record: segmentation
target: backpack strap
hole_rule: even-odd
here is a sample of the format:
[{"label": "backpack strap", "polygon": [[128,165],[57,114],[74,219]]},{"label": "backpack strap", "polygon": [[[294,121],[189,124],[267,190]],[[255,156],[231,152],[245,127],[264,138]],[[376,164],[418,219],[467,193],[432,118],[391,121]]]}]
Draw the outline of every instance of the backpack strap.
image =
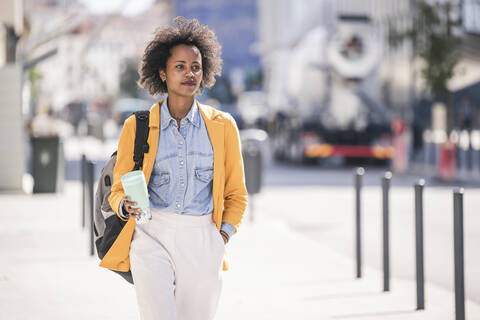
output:
[{"label": "backpack strap", "polygon": [[136,125],[136,130],[134,151],[133,160],[135,165],[133,170],[140,170],[143,166],[144,153],[148,153],[149,149],[149,146],[147,141],[149,132],[149,111],[135,111]]}]

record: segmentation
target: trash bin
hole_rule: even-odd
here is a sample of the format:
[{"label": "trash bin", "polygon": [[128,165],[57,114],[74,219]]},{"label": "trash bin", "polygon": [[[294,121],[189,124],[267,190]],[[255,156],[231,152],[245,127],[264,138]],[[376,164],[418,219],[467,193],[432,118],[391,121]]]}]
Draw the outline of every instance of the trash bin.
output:
[{"label": "trash bin", "polygon": [[63,190],[64,177],[65,171],[65,162],[63,148],[63,143],[60,137],[56,136],[49,136],[47,137],[31,137],[32,151],[32,172],[34,183],[33,193],[55,193]]},{"label": "trash bin", "polygon": [[249,194],[252,195],[260,192],[262,184],[263,166],[262,145],[267,138],[267,134],[265,131],[257,129],[247,129],[240,132],[242,144],[242,153],[244,165],[246,187]]}]

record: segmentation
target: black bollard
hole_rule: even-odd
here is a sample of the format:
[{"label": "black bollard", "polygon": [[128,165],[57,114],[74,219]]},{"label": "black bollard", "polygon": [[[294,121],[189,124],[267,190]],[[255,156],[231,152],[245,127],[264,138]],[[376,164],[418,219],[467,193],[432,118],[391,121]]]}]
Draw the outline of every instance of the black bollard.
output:
[{"label": "black bollard", "polygon": [[384,282],[384,287],[383,291],[387,292],[390,291],[390,281],[389,248],[389,194],[390,184],[392,176],[392,172],[386,172],[382,178],[382,192],[383,224],[383,260]]},{"label": "black bollard", "polygon": [[464,320],[465,318],[464,282],[464,246],[463,223],[463,199],[464,189],[460,188],[454,191],[454,258],[455,262],[454,266],[455,272],[455,308],[456,320]]},{"label": "black bollard", "polygon": [[94,163],[91,161],[86,161],[86,167],[87,178],[86,176],[88,195],[88,199],[89,227],[89,231],[90,235],[89,239],[90,251],[90,255],[94,255]]},{"label": "black bollard", "polygon": [[424,297],[424,252],[423,247],[424,247],[423,224],[423,191],[425,183],[424,179],[420,179],[415,185],[415,228],[416,250],[416,278],[417,300],[417,310],[425,310]]},{"label": "black bollard", "polygon": [[86,207],[86,161],[86,157],[83,153],[81,160],[80,167],[81,182],[82,188],[82,213],[81,211],[82,217],[81,216],[82,221],[82,227],[85,228]]},{"label": "black bollard", "polygon": [[355,226],[356,234],[356,245],[355,243],[356,251],[356,277],[361,279],[362,274],[362,270],[361,265],[362,261],[361,256],[361,198],[362,178],[365,172],[363,168],[361,167],[356,169],[354,177],[355,182],[356,204]]}]

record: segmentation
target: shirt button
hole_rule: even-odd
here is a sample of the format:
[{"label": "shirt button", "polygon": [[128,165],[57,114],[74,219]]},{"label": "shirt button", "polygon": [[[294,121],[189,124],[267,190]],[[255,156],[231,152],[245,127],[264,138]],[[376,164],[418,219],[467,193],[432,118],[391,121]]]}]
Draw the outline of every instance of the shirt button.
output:
[{"label": "shirt button", "polygon": [[179,142],[181,146],[182,145],[185,143],[182,141]]},{"label": "shirt button", "polygon": [[176,204],[176,207],[179,208],[180,208],[180,204]]},{"label": "shirt button", "polygon": [[180,161],[180,163],[182,166],[184,162],[182,161]]},{"label": "shirt button", "polygon": [[182,181],[181,186],[183,187],[185,185]]}]

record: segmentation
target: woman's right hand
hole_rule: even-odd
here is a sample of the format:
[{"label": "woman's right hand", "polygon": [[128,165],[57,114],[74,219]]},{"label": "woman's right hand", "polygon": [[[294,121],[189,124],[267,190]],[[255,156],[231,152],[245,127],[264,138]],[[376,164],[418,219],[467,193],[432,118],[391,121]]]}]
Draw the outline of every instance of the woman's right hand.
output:
[{"label": "woman's right hand", "polygon": [[126,195],[122,198],[123,204],[123,208],[122,208],[124,213],[128,213],[131,216],[135,218],[136,216],[140,214],[141,210],[140,208],[132,208],[132,206],[137,206],[137,202],[131,201],[130,197]]}]

